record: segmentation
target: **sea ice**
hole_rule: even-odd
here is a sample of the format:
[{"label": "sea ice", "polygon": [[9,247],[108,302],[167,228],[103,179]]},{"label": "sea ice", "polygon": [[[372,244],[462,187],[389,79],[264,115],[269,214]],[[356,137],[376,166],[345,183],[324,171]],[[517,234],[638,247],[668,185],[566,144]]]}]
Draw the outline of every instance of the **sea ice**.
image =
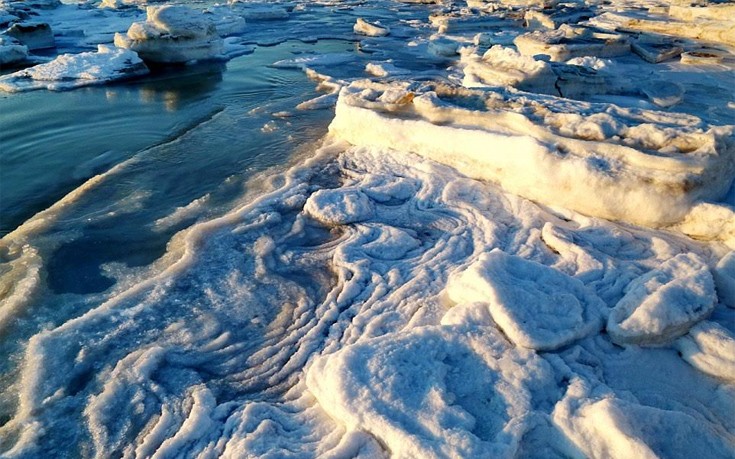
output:
[{"label": "sea ice", "polygon": [[667,344],[685,333],[695,324],[708,316],[717,304],[714,281],[708,268],[702,259],[692,254],[680,254],[633,281],[626,289],[626,294],[611,311],[608,320],[607,331],[614,342],[621,344],[660,345]]},{"label": "sea ice", "polygon": [[374,23],[370,23],[361,18],[358,18],[353,28],[354,32],[357,34],[369,36],[374,37],[379,37],[386,36],[390,33],[390,29]]},{"label": "sea ice", "polygon": [[731,251],[721,259],[713,270],[713,275],[719,299],[724,304],[732,308],[735,308],[735,251]]},{"label": "sea ice", "polygon": [[397,458],[484,457],[514,457],[521,439],[533,422],[532,388],[553,381],[549,364],[532,352],[513,347],[493,328],[462,329],[456,326],[415,328],[405,333],[392,334],[359,343],[316,359],[307,372],[307,386],[330,416],[351,430],[365,431],[376,437]]},{"label": "sea ice", "polygon": [[553,268],[494,249],[481,257],[466,270],[454,275],[447,285],[448,296],[457,303],[487,302],[492,318],[515,345],[537,350],[552,350],[568,344],[601,328],[605,304],[581,282]]},{"label": "sea ice", "polygon": [[685,411],[662,409],[642,404],[612,394],[606,389],[575,377],[568,388],[565,396],[553,410],[553,421],[567,436],[572,444],[566,454],[572,457],[600,459],[659,458],[686,458],[699,456],[711,458],[732,458],[732,447],[708,422]]},{"label": "sea ice", "polygon": [[340,189],[338,190],[320,190],[313,194],[307,201],[304,207],[305,212],[312,217],[324,223],[331,225],[342,225],[367,220],[374,214],[374,205],[368,196],[358,189]]},{"label": "sea ice", "polygon": [[4,33],[9,36],[13,37],[31,50],[45,49],[55,47],[55,42],[53,33],[50,26],[46,23],[28,22],[18,22],[9,27]]},{"label": "sea ice", "polygon": [[112,81],[135,77],[148,73],[148,69],[136,53],[132,51],[105,45],[98,45],[98,50],[94,52],[87,52],[76,54],[64,54],[49,62],[0,77],[0,90],[14,92],[40,89],[59,90],[69,89],[87,85],[102,84]]},{"label": "sea ice", "polygon": [[17,41],[17,40],[6,37],[0,36],[0,65],[6,66],[22,62],[28,57],[28,48]]},{"label": "sea ice", "polygon": [[688,334],[684,335],[675,342],[675,346],[679,351],[684,359],[696,368],[703,372],[731,383],[735,382],[735,337],[733,333],[715,322],[703,321],[691,328]]},{"label": "sea ice", "polygon": [[607,104],[596,104],[500,90],[490,91],[470,90],[443,84],[411,85],[398,83],[389,85],[358,80],[342,90],[330,130],[334,135],[355,145],[402,149],[451,165],[467,175],[500,183],[507,190],[544,203],[562,206],[591,215],[655,226],[669,225],[681,221],[698,201],[721,198],[728,190],[735,174],[735,145],[732,141],[733,126],[706,126],[696,117],[637,109],[630,110]]},{"label": "sea ice", "polygon": [[116,32],[114,40],[116,46],[133,50],[138,53],[143,60],[158,63],[183,63],[196,60],[203,60],[215,58],[221,55],[223,51],[223,42],[218,34],[214,23],[209,17],[198,11],[183,6],[165,5],[165,6],[147,6],[147,20],[143,22],[137,22],[132,24],[125,35]]}]

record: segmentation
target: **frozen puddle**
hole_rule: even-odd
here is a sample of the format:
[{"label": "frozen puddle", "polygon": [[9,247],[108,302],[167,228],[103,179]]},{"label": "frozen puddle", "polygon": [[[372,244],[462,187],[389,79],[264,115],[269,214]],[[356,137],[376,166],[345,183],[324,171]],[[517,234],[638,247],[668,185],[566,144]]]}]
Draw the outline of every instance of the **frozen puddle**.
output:
[{"label": "frozen puddle", "polygon": [[[100,265],[114,285],[93,293],[52,292],[46,281],[53,223],[84,220],[103,237],[107,220],[76,208],[87,190],[117,178],[135,183],[135,167],[120,165],[92,179],[0,241],[0,335],[34,323],[38,330],[1,348],[16,350],[0,374],[0,457],[53,457],[476,458],[731,458],[735,456],[735,131],[731,5],[682,6],[646,1],[564,3],[530,0],[477,1],[239,2],[202,8],[106,0],[96,14],[73,6],[1,4],[0,17],[16,23],[29,7],[55,31],[57,47],[80,49],[1,77],[6,90],[61,89],[109,81],[154,64],[228,58],[293,38],[312,44],[328,37],[346,45],[318,55],[302,50],[271,63],[270,69],[304,71],[323,94],[286,107],[268,103],[247,112],[262,114],[254,135],[283,134],[298,144],[297,119],[335,107],[328,134],[286,167],[269,170],[248,181],[226,211],[215,211],[216,191],[180,202],[150,220],[153,233],[180,227],[159,260],[138,266]],[[243,95],[237,92],[202,127],[222,130],[222,143],[194,132],[144,156],[183,156],[189,149],[206,160],[190,174],[208,174],[207,146],[234,143]],[[37,58],[29,47],[3,36],[1,59],[22,66]],[[146,189],[101,208],[146,206]],[[100,42],[97,53],[86,50],[83,38]],[[222,172],[229,182],[244,173],[236,168]],[[62,235],[72,240],[89,228],[81,226]],[[90,29],[79,35],[75,21]]]}]

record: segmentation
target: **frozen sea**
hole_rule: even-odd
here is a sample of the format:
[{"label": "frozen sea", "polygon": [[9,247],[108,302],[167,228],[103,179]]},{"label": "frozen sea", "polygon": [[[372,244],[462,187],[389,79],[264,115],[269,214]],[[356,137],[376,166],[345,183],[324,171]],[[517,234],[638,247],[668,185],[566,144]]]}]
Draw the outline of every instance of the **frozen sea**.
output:
[{"label": "frozen sea", "polygon": [[[17,23],[49,23],[57,47],[33,51],[0,72],[0,457],[395,458],[735,458],[735,43],[734,2],[705,2],[704,6],[642,0],[549,2],[520,0],[458,2],[326,1],[150,3],[130,1],[70,2],[0,0],[0,31]],[[175,53],[191,53],[196,63],[152,62]],[[0,40],[0,59],[9,59],[21,44]]]}]

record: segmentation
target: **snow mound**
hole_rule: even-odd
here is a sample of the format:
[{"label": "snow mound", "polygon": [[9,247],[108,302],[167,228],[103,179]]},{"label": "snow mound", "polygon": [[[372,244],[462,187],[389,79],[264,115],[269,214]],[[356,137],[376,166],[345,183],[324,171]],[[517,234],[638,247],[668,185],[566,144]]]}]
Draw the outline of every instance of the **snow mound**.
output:
[{"label": "snow mound", "polygon": [[375,210],[373,203],[367,195],[358,189],[342,189],[333,190],[320,190],[310,196],[304,207],[305,213],[315,219],[329,225],[341,225],[363,221],[372,217]]},{"label": "snow mound", "polygon": [[554,350],[601,328],[601,312],[605,306],[601,299],[577,280],[553,268],[494,249],[489,253],[484,254],[465,271],[453,276],[447,286],[448,296],[457,303],[473,302],[484,302],[489,304],[489,309],[493,319],[508,337],[517,345],[536,350]]},{"label": "snow mound", "polygon": [[589,383],[577,378],[572,381],[565,396],[555,407],[552,416],[555,423],[575,446],[570,446],[568,454],[573,457],[619,459],[640,458],[644,459],[705,457],[710,458],[732,458],[731,446],[705,421],[686,412],[663,409],[647,406],[606,393],[597,395],[603,388],[591,388]]},{"label": "snow mound", "polygon": [[608,317],[607,330],[612,340],[619,344],[657,345],[666,344],[685,333],[695,324],[709,315],[715,307],[717,300],[713,278],[705,263],[697,255],[686,253],[680,254],[647,273],[634,280],[626,289],[626,294],[617,304]]},{"label": "snow mound", "polygon": [[183,63],[196,60],[212,59],[222,54],[223,50],[223,41],[218,34],[214,22],[201,12],[182,6],[167,5],[163,6],[150,6],[146,8],[147,18],[146,22],[136,22],[132,24],[125,35],[116,32],[114,40],[116,46],[136,51],[146,61],[161,63]]},{"label": "snow mound", "polygon": [[349,430],[365,431],[376,437],[396,458],[485,457],[514,458],[520,440],[529,427],[533,407],[530,387],[552,379],[549,365],[534,353],[513,347],[491,328],[460,332],[456,327],[422,327],[404,333],[387,335],[348,346],[335,353],[316,358],[307,373],[307,385],[325,411]]},{"label": "snow mound", "polygon": [[547,204],[562,206],[585,214],[651,226],[662,226],[680,222],[697,202],[708,199],[717,200],[727,192],[735,174],[734,126],[710,126],[693,116],[569,100],[504,90],[472,90],[441,84],[386,84],[357,80],[341,90],[330,132],[354,145],[405,150],[447,164],[470,177],[494,181],[513,193]]},{"label": "snow mound", "polygon": [[735,336],[729,331],[717,323],[709,321],[704,321],[694,326],[687,335],[685,335],[676,341],[675,345],[684,359],[694,367],[703,372],[731,383],[735,382]]},{"label": "snow mound", "polygon": [[83,86],[107,83],[113,81],[148,74],[148,69],[135,52],[106,45],[98,45],[98,52],[86,52],[78,54],[62,54],[52,61],[0,77],[0,90],[11,92],[16,92],[40,89],[59,90],[70,89]]}]

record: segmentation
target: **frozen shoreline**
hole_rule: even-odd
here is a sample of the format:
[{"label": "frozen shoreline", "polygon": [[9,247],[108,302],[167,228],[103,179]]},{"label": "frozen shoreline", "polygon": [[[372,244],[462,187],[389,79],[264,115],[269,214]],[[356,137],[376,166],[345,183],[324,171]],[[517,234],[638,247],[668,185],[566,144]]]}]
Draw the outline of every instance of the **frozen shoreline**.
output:
[{"label": "frozen shoreline", "polygon": [[[518,29],[519,9],[503,10],[510,4],[532,5],[534,24],[555,24],[556,16],[530,2],[507,0],[497,9],[484,2],[473,2],[474,9],[381,2],[378,17],[368,17],[370,8],[352,4],[337,36],[355,38],[370,56],[349,53],[297,56],[273,65],[304,70],[326,94],[298,105],[302,111],[337,106],[328,134],[311,156],[274,175],[232,212],[188,226],[170,241],[163,259],[134,273],[121,271],[117,286],[94,297],[58,297],[61,307],[89,301],[89,311],[39,332],[24,344],[16,377],[2,380],[13,415],[0,426],[0,455],[11,458],[69,454],[91,457],[593,457],[733,457],[735,453],[735,300],[731,284],[735,278],[735,136],[735,94],[722,93],[723,84],[735,73],[735,58],[726,47],[716,72],[710,64],[650,63],[626,51],[621,56],[583,57],[561,64],[505,51],[521,35],[558,45],[561,37]],[[33,245],[91,189],[119,172],[115,169],[92,180],[0,241],[4,255],[0,328],[17,326],[38,299],[55,300],[44,284],[46,248]],[[650,95],[617,83],[604,68],[669,78],[684,89],[683,98],[663,107]],[[271,7],[244,5],[254,24],[308,14],[295,2]],[[153,222],[154,227],[201,213],[211,199],[205,195]],[[531,87],[548,88],[546,79],[563,80],[576,99],[532,92]],[[594,36],[572,44],[576,52],[599,52]],[[559,12],[578,21],[590,15],[582,4]],[[705,37],[721,37],[716,19],[704,17]],[[623,20],[598,4],[594,13],[611,25]],[[196,38],[214,39],[207,21]],[[701,18],[676,11],[676,22]],[[659,17],[661,8],[649,5],[648,14]],[[288,119],[290,112],[278,112],[273,119]],[[412,46],[390,51],[408,39]]]}]

